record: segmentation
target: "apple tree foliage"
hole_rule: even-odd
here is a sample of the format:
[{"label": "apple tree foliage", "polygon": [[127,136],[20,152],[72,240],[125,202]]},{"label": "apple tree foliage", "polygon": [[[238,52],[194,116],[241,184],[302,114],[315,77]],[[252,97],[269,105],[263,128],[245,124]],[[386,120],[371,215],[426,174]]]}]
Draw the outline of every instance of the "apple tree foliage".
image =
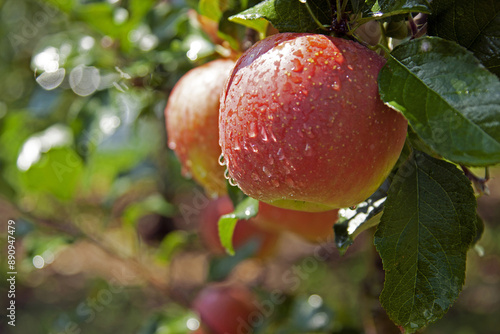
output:
[{"label": "apple tree foliage", "polygon": [[[377,224],[374,242],[382,260],[385,272],[385,284],[379,300],[391,319],[408,333],[412,333],[441,318],[453,304],[464,286],[467,252],[482,232],[482,223],[476,214],[476,199],[473,186],[477,187],[479,192],[484,191],[484,180],[470,173],[468,167],[488,167],[500,163],[500,17],[500,5],[497,1],[433,0],[384,1],[266,0],[229,17],[229,21],[255,29],[264,35],[269,23],[280,32],[308,32],[336,35],[359,40],[356,30],[364,23],[378,20],[383,30],[378,44],[369,48],[383,50],[387,62],[378,77],[380,96],[384,103],[402,113],[409,121],[409,135],[399,163],[382,189],[355,210],[345,210],[340,222],[335,225],[337,244],[343,252],[359,232]],[[221,239],[231,252],[231,232],[237,219],[255,215],[256,201],[246,199],[219,223]],[[202,1],[202,8],[210,8],[210,14],[220,18],[224,8],[216,6],[216,1]],[[389,29],[391,25],[399,27],[399,40],[387,41],[395,33]]]}]

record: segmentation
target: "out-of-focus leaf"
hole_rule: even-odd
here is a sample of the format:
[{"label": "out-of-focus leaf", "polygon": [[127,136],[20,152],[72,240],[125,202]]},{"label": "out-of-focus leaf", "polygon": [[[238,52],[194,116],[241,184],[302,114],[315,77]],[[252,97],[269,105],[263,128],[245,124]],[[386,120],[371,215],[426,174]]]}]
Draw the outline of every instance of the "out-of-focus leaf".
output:
[{"label": "out-of-focus leaf", "polygon": [[416,133],[431,149],[449,160],[466,165],[477,166],[485,166],[500,163],[500,82],[498,78],[485,69],[471,53],[454,42],[435,37],[428,37],[414,40],[396,47],[391,54],[389,59],[379,74],[379,86],[382,99],[386,104],[403,113]]},{"label": "out-of-focus leaf", "polygon": [[255,255],[258,250],[260,246],[259,240],[255,239],[251,239],[242,246],[235,252],[234,256],[230,256],[216,257],[211,260],[209,265],[207,281],[221,281],[225,280],[232,270],[235,267],[242,261]]},{"label": "out-of-focus leaf", "polygon": [[277,331],[278,334],[293,334],[317,332],[318,333],[329,333],[331,329],[334,316],[333,311],[328,306],[324,304],[322,298],[318,295],[312,295],[308,297],[300,297],[296,298],[291,306],[290,313],[287,318],[286,323],[281,326]]},{"label": "out-of-focus leaf", "polygon": [[125,224],[131,225],[135,225],[138,219],[143,216],[150,213],[156,213],[167,217],[173,215],[175,211],[175,207],[166,201],[161,195],[157,194],[153,194],[142,201],[133,203],[133,204],[127,207],[123,214],[123,219]]},{"label": "out-of-focus leaf", "polygon": [[46,0],[46,2],[53,6],[54,6],[64,12],[68,13],[74,8],[76,1],[77,0],[63,0],[65,1],[57,0]]},{"label": "out-of-focus leaf", "polygon": [[178,231],[173,231],[166,235],[166,236],[162,241],[156,252],[156,259],[164,263],[168,263],[177,250],[185,246],[188,240],[186,232],[181,230],[176,230]]},{"label": "out-of-focus leaf", "polygon": [[[0,174],[0,194],[4,196],[8,199],[10,200],[14,200],[14,195],[15,197],[16,192],[12,186],[8,183],[3,174]],[[0,163],[0,170],[2,169],[1,162]]]},{"label": "out-of-focus leaf", "polygon": [[479,1],[461,0],[435,0],[431,1],[432,13],[428,19],[428,31],[430,35],[435,35],[446,39],[455,41],[466,48],[472,51],[477,58],[481,61],[483,65],[493,73],[500,77],[500,57],[498,56],[500,52],[500,2],[497,0],[483,0]]},{"label": "out-of-focus leaf", "polygon": [[47,194],[51,194],[61,199],[69,200],[73,197],[78,185],[81,181],[83,166],[81,159],[73,149],[65,147],[63,148],[55,148],[43,154],[38,162],[35,163],[26,171],[22,175],[26,191],[38,191]]},{"label": "out-of-focus leaf", "polygon": [[198,9],[200,14],[207,17],[216,22],[219,22],[222,17],[223,12],[227,9],[222,7],[225,4],[227,5],[230,2],[215,0],[200,0]]}]

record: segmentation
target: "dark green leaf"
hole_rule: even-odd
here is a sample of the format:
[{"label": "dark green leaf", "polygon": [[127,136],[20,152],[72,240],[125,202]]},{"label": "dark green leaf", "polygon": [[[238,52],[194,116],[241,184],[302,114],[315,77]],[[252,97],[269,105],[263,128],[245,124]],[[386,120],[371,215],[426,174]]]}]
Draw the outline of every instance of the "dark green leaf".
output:
[{"label": "dark green leaf", "polygon": [[476,57],[482,62],[485,67],[498,76],[500,76],[500,1],[496,0],[483,0],[479,1],[461,0],[434,0],[432,3],[432,14],[428,19],[428,30],[429,34],[438,36],[446,39],[455,41],[473,52]]},{"label": "dark green leaf", "polygon": [[362,8],[363,16],[365,16],[357,21],[361,24],[374,19],[380,19],[392,16],[417,12],[426,13],[430,13],[430,7],[428,1],[424,0],[376,0],[378,1],[367,0]]},{"label": "dark green leaf", "polygon": [[361,12],[365,3],[365,1],[363,0],[351,0],[351,7],[353,11],[354,14],[357,14]]},{"label": "dark green leaf", "polygon": [[462,288],[465,278],[466,254],[476,235],[476,202],[470,182],[456,166],[444,161],[433,158],[415,150],[412,157],[400,167],[390,188],[384,211],[374,239],[375,245],[382,259],[386,277],[384,287],[380,297],[381,302],[391,319],[411,333],[442,317],[457,297]]},{"label": "dark green leaf", "polygon": [[[266,0],[253,7],[231,17],[230,19],[240,23],[246,20],[260,20],[265,19],[272,23],[273,26],[281,32],[316,32],[321,31],[321,29],[310,14],[305,4],[298,0],[294,1],[280,0]],[[330,6],[327,0],[308,0],[307,3],[315,16],[323,25],[330,25],[332,15]]]},{"label": "dark green leaf", "polygon": [[234,251],[232,243],[232,239],[235,227],[238,220],[246,220],[257,215],[259,202],[258,200],[248,197],[238,205],[233,212],[222,216],[218,222],[219,232],[219,237],[220,237],[222,246],[224,247],[229,254],[234,255]]},{"label": "dark green leaf", "polygon": [[466,165],[479,166],[493,165],[500,162],[500,81],[482,66],[470,52],[453,42],[436,37],[426,37],[403,44],[393,50],[389,59],[379,75],[379,86],[382,99],[386,104],[403,113],[419,137],[433,150],[442,156],[452,161]]},{"label": "dark green leaf", "polygon": [[407,136],[407,140],[411,143],[411,147],[417,150],[425,153],[431,156],[438,157],[440,156],[430,148],[417,134],[410,126],[408,129]]}]

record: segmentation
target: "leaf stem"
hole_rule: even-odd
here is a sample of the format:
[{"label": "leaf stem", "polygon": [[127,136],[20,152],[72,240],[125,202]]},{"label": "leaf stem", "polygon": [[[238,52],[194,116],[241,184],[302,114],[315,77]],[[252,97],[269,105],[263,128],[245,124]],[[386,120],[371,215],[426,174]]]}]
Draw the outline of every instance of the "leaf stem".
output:
[{"label": "leaf stem", "polygon": [[471,182],[479,193],[482,195],[482,194],[489,195],[490,193],[488,186],[485,184],[489,181],[490,177],[489,169],[487,166],[485,169],[485,174],[484,178],[482,178],[476,175],[468,168],[466,166],[460,165],[465,175]]},{"label": "leaf stem", "polygon": [[341,7],[342,9],[341,0],[336,0],[336,11],[337,21],[340,22],[342,18],[342,12],[343,14]]},{"label": "leaf stem", "polygon": [[320,22],[312,11],[312,10],[309,5],[307,1],[308,0],[298,0],[305,5],[310,15],[315,22],[318,26],[319,28],[323,30],[328,31],[327,26],[325,26]]}]

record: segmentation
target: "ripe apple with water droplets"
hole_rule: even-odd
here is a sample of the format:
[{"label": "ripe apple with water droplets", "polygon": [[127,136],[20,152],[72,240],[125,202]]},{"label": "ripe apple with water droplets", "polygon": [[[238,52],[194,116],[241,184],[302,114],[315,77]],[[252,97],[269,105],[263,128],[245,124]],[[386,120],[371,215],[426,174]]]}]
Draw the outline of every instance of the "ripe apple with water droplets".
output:
[{"label": "ripe apple with water droplets", "polygon": [[300,33],[281,33],[269,37],[255,44],[237,61],[221,96],[219,123],[219,141],[229,175],[247,195],[279,207],[305,211],[323,211],[352,206],[366,199],[380,186],[395,164],[404,144],[407,128],[407,121],[400,113],[384,105],[379,96],[377,77],[386,60],[367,48],[353,41],[323,35]]},{"label": "ripe apple with water droplets", "polygon": [[195,68],[183,76],[175,85],[169,97],[165,112],[166,123],[169,147],[174,150],[182,165],[184,175],[190,175],[205,188],[210,195],[217,195],[224,194],[226,190],[224,175],[224,168],[220,166],[218,162],[221,150],[218,144],[218,124],[219,100],[225,81],[235,63],[231,60],[216,60]]}]

